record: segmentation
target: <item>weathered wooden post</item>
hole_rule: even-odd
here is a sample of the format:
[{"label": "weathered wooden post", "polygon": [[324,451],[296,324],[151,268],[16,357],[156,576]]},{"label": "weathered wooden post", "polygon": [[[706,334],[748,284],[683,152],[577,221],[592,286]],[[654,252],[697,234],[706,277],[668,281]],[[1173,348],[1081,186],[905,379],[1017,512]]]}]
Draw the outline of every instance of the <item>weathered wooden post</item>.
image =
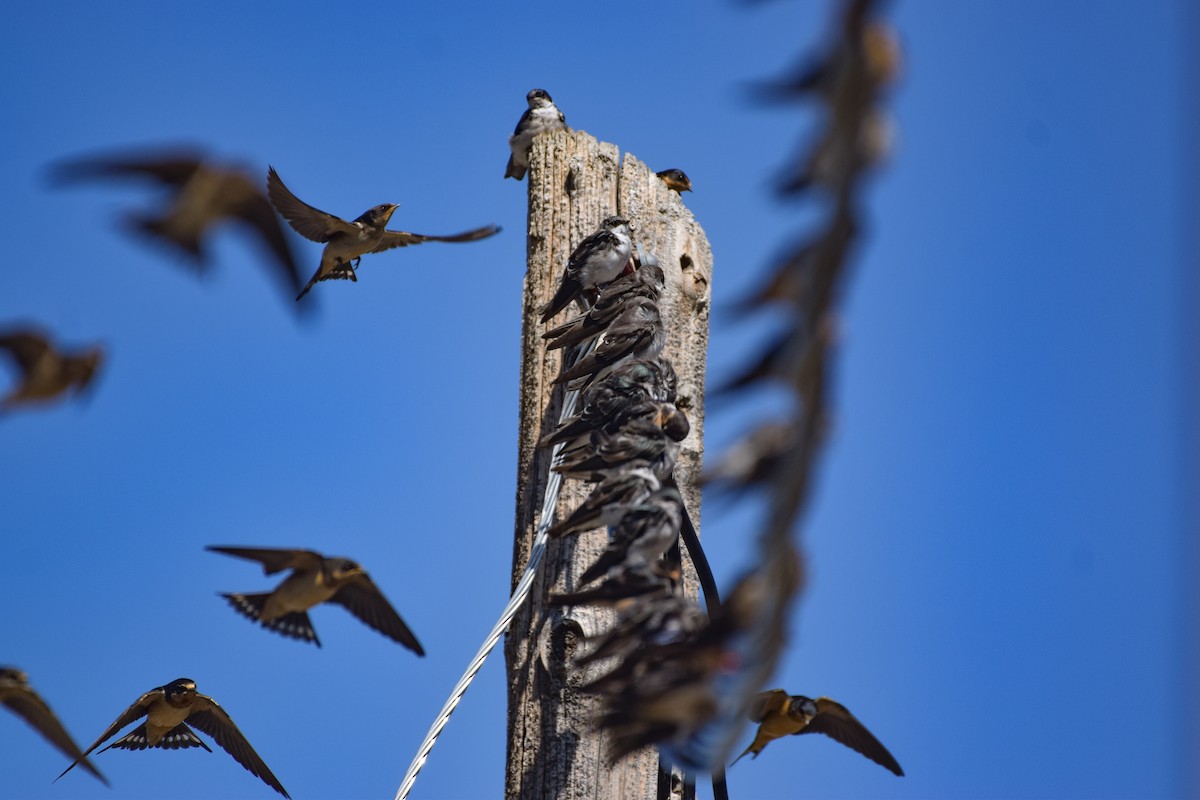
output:
[{"label": "weathered wooden post", "polygon": [[[705,235],[679,197],[642,163],[627,154],[621,162],[617,148],[581,132],[558,131],[537,137],[530,153],[527,275],[524,283],[518,474],[513,566],[514,587],[529,559],[547,483],[552,453],[537,447],[538,439],[557,422],[564,393],[552,383],[559,370],[561,352],[547,355],[538,312],[554,293],[571,250],[609,214],[617,213],[632,221],[634,242],[656,256],[667,280],[660,307],[668,336],[664,355],[673,362],[691,428],[677,461],[676,476],[693,520],[699,527],[699,474],[702,456],[705,370],[713,257]],[[582,639],[612,625],[612,612],[593,606],[547,607],[547,591],[572,591],[576,577],[604,550],[606,532],[597,530],[551,543],[528,602],[511,624],[505,646],[509,693],[506,797],[512,800],[681,797],[682,789],[660,780],[658,754],[649,748],[609,767],[606,736],[592,727],[597,700],[574,689],[600,673],[594,665],[583,671],[572,663]],[[559,519],[587,496],[590,486],[567,480],[558,500]],[[695,596],[698,587],[689,561],[685,560],[685,590]]]}]

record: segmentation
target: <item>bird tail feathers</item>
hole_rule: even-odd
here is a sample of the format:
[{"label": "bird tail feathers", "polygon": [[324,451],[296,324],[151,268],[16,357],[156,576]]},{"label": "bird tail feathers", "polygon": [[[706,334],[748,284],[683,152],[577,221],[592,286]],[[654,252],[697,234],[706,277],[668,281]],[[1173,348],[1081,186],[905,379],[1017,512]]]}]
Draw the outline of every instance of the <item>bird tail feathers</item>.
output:
[{"label": "bird tail feathers", "polygon": [[196,747],[200,747],[211,752],[211,750],[185,723],[181,723],[159,739],[157,743],[150,745],[147,731],[147,724],[143,723],[120,739],[104,748],[101,753],[109,749],[143,750],[149,748],[172,749],[186,749]]}]

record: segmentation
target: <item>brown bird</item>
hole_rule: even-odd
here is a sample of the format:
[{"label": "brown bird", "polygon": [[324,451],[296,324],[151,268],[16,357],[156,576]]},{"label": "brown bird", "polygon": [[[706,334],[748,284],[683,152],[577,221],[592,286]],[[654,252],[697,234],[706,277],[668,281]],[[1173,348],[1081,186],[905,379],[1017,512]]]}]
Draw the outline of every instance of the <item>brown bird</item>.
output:
[{"label": "brown bird", "polygon": [[291,569],[291,574],[271,592],[255,594],[237,593],[222,594],[237,612],[282,635],[321,646],[307,613],[314,606],[327,602],[341,605],[362,622],[420,655],[425,654],[417,639],[380,590],[359,564],[344,557],[326,556],[311,550],[209,546],[207,550],[261,563],[265,576]]},{"label": "brown bird", "polygon": [[90,762],[83,758],[83,753],[67,732],[58,718],[47,704],[29,684],[25,673],[12,667],[0,667],[0,702],[27,723],[65,755],[77,761],[100,781],[108,786],[108,781]]},{"label": "brown bird", "polygon": [[899,776],[903,776],[904,772],[894,757],[844,706],[826,697],[814,699],[799,695],[790,695],[780,688],[759,693],[750,710],[749,719],[760,724],[751,744],[733,763],[749,753],[756,757],[772,741],[783,736],[813,733],[822,733],[854,750]]},{"label": "brown bird", "polygon": [[[187,678],[179,678],[163,686],[157,687],[143,694],[129,706],[85,752],[84,757],[129,724],[145,717],[144,722],[121,738],[104,748],[100,752],[113,748],[133,750],[154,749],[184,749],[199,747],[212,751],[188,726],[188,722],[214,739],[216,743],[248,771],[286,798],[288,794],[278,780],[242,734],[227,712],[210,697],[197,692],[195,682]],[[57,777],[62,777],[79,762],[78,758]]]},{"label": "brown bird", "polygon": [[77,393],[84,391],[92,380],[104,356],[103,348],[97,346],[73,353],[63,353],[54,348],[44,332],[31,328],[0,330],[0,351],[6,351],[22,374],[22,378],[12,391],[0,401],[0,412],[7,411],[19,406],[45,403],[55,399],[72,389]]},{"label": "brown bird", "polygon": [[66,162],[53,167],[53,178],[61,182],[128,177],[150,179],[170,188],[172,193],[159,214],[133,214],[127,220],[128,226],[135,231],[151,235],[174,246],[190,258],[198,271],[207,269],[205,242],[212,230],[226,221],[240,222],[266,245],[273,258],[274,273],[293,291],[299,291],[303,280],[283,227],[256,179],[243,168],[212,162],[198,150],[183,149],[155,154],[89,158]]},{"label": "brown bird", "polygon": [[296,232],[307,239],[325,244],[320,263],[312,277],[295,298],[298,302],[316,282],[333,279],[347,279],[357,282],[355,271],[362,255],[429,241],[454,242],[469,242],[492,236],[500,231],[499,226],[490,225],[453,235],[439,236],[387,230],[386,226],[399,204],[385,203],[372,207],[352,221],[347,221],[309,205],[294,195],[284,184],[272,166],[268,171],[267,187],[270,201]]},{"label": "brown bird", "polygon": [[689,177],[681,170],[676,168],[672,168],[655,173],[666,185],[670,189],[680,193],[687,191],[692,191],[692,187]]}]

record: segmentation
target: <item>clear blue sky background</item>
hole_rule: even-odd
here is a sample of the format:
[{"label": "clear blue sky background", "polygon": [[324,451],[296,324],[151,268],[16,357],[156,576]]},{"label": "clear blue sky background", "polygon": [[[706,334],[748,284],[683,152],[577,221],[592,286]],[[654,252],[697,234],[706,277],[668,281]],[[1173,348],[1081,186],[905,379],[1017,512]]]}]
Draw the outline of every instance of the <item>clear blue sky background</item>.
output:
[{"label": "clear blue sky background", "polygon": [[[684,167],[697,189],[687,200],[713,242],[717,312],[756,283],[772,255],[800,232],[804,208],[776,203],[766,187],[811,118],[745,103],[743,82],[784,71],[825,34],[830,3],[665,3],[404,4],[228,3],[29,3],[10,9],[0,50],[6,263],[0,322],[38,321],[68,343],[106,342],[112,356],[92,400],[0,422],[0,522],[6,554],[0,593],[0,662],[22,666],[84,747],[144,690],[184,675],[221,701],[295,798],[391,797],[428,725],[508,595],[513,505],[526,186],[502,179],[509,135],[531,86],[548,88],[572,123],[660,168]],[[890,10],[908,55],[893,101],[899,150],[871,187],[868,232],[845,299],[836,389],[837,420],[804,534],[812,570],[779,686],[842,700],[887,744],[909,774],[901,780],[820,736],[783,740],[730,771],[732,797],[1163,797],[1182,794],[1182,449],[1182,190],[1185,3],[896,2]],[[318,285],[316,319],[300,325],[264,270],[255,244],[231,230],[218,237],[212,278],[199,283],[162,251],[118,234],[113,220],[151,198],[136,186],[50,190],[43,169],[56,159],[111,147],[195,141],[264,173],[271,162],[302,199],[348,217],[384,200],[402,203],[393,227],[436,234],[497,222],[505,233],[476,245],[430,245],[364,259],[359,282]],[[331,606],[314,611],[322,650],[267,633],[231,612],[215,592],[270,587],[255,566],[201,551],[209,543],[314,547],[360,559],[413,628],[430,654],[421,660]],[[65,760],[10,714],[0,714],[0,797],[267,798],[273,794],[221,752],[107,752],[96,761],[114,783],[111,794],[80,770],[51,786]],[[413,798],[501,797],[504,759],[504,671],[497,655],[464,700],[418,781]],[[708,512],[703,535],[725,586],[751,558],[746,514]],[[710,386],[747,359],[754,339],[720,312],[712,327]],[[710,455],[753,420],[725,405],[708,417]],[[296,242],[305,265],[315,266],[320,247]]]}]

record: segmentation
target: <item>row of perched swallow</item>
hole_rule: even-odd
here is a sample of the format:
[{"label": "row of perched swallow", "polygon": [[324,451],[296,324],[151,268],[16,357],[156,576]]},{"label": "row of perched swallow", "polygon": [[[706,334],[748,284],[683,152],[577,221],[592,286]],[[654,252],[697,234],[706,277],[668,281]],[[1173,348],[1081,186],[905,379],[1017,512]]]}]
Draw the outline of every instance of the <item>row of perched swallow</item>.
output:
[{"label": "row of perched swallow", "polygon": [[[72,760],[60,778],[78,763],[107,785],[106,779],[86,757],[126,726],[144,717],[146,721],[99,752],[112,748],[136,750],[151,748],[182,749],[207,746],[189,727],[188,723],[209,735],[240,764],[284,796],[288,794],[227,713],[212,698],[197,692],[194,680],[180,678],[142,694],[87,749],[82,752],[45,701],[32,689],[25,674],[13,667],[0,668],[0,702],[23,719]],[[307,612],[323,602],[341,605],[361,621],[419,655],[425,655],[420,643],[361,565],[347,558],[326,556],[311,550],[212,546],[208,550],[261,563],[265,576],[289,570],[291,574],[271,591],[260,593],[225,593],[221,594],[235,610],[270,630],[320,647],[320,642]]]}]

